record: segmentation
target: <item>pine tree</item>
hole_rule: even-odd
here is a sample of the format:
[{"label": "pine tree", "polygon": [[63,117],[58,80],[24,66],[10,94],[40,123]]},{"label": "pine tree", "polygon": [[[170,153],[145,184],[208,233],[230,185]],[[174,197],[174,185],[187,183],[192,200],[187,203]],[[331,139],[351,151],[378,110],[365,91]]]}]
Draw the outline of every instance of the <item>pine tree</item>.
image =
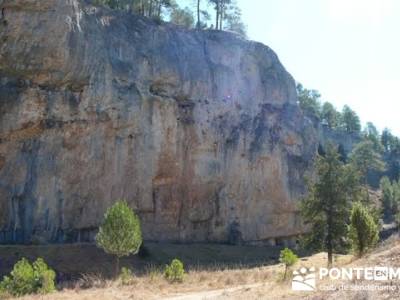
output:
[{"label": "pine tree", "polygon": [[287,248],[285,248],[280,252],[280,256],[279,261],[285,265],[284,279],[286,279],[288,268],[295,264],[298,260],[298,256],[291,250]]},{"label": "pine tree", "polygon": [[359,256],[361,256],[369,249],[375,245],[378,240],[378,227],[374,220],[372,216],[364,206],[360,203],[356,202],[353,206],[351,214],[350,233],[350,238],[352,242],[353,247]]},{"label": "pine tree", "polygon": [[375,150],[374,144],[369,140],[365,141],[361,142],[354,147],[350,156],[350,161],[354,168],[360,172],[361,178],[363,179],[365,186],[367,183],[367,179],[368,171],[372,170],[379,171],[385,171],[385,163],[382,161],[381,154]]},{"label": "pine tree", "polygon": [[196,3],[197,3],[196,8],[197,18],[196,27],[197,29],[201,29],[201,21],[200,17],[201,13],[200,6],[201,8],[201,0],[197,0]]},{"label": "pine tree", "polygon": [[173,8],[170,17],[171,22],[175,24],[183,26],[187,28],[192,28],[194,25],[194,20],[192,11],[188,8],[186,7],[183,9],[176,7],[177,8]]},{"label": "pine tree", "polygon": [[119,273],[119,261],[121,257],[130,255],[131,254],[136,254],[139,250],[142,240],[141,228],[139,219],[133,211],[129,207],[125,201],[119,201],[109,208],[105,214],[103,222],[96,237],[96,244],[103,249],[106,253],[111,254],[116,256],[116,277]]},{"label": "pine tree", "polygon": [[322,121],[324,121],[326,123],[329,128],[334,129],[338,126],[340,118],[340,114],[330,102],[325,102],[322,106],[321,111],[321,115]]},{"label": "pine tree", "polygon": [[360,132],[361,128],[361,125],[360,120],[358,116],[355,111],[352,110],[349,106],[345,105],[343,108],[341,116],[341,128],[345,130],[345,131],[349,133]]},{"label": "pine tree", "polygon": [[224,21],[227,17],[227,12],[232,1],[233,0],[209,0],[209,3],[213,5],[216,13],[215,18],[215,29],[218,30],[223,30],[224,28]]},{"label": "pine tree", "polygon": [[347,235],[348,231],[346,220],[349,220],[351,201],[359,194],[359,179],[356,172],[348,165],[344,165],[341,161],[338,153],[336,147],[332,145],[328,145],[324,156],[317,157],[316,168],[317,178],[314,184],[310,184],[308,197],[303,200],[301,206],[301,212],[304,219],[305,223],[310,225],[310,233],[304,237],[305,245],[309,248],[316,250],[324,250],[328,252],[328,265],[332,266],[333,254],[334,251],[343,251],[347,246],[344,239]]},{"label": "pine tree", "polygon": [[367,123],[363,131],[363,136],[365,140],[368,140],[372,142],[374,146],[374,150],[379,153],[383,152],[384,149],[382,143],[381,145],[380,137],[379,133],[375,125],[371,122],[367,122]]},{"label": "pine tree", "polygon": [[392,210],[394,197],[393,188],[391,183],[388,177],[387,178],[386,176],[381,179],[380,184],[380,188],[382,192],[382,204],[384,217],[387,221],[388,218],[389,220],[392,215]]},{"label": "pine tree", "polygon": [[237,5],[235,1],[231,1],[231,2],[225,10],[224,18],[226,21],[225,25],[222,29],[234,32],[235,32],[243,36],[243,37],[247,37],[247,35],[246,30],[247,32],[246,25],[243,23],[242,18],[242,12],[238,5]]},{"label": "pine tree", "polygon": [[303,112],[307,115],[315,118],[319,120],[321,116],[321,107],[320,98],[321,96],[318,91],[314,90],[309,90],[305,88],[300,84],[297,84],[296,88],[298,97],[299,105]]}]

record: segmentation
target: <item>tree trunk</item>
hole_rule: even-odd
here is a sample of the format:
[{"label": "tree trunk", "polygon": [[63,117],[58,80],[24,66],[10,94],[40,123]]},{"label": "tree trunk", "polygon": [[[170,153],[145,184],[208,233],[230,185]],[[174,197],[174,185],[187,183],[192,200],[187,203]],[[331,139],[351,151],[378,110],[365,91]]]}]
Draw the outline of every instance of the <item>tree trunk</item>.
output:
[{"label": "tree trunk", "polygon": [[359,257],[363,257],[362,256],[364,252],[364,240],[362,239],[362,235],[359,231],[358,229],[357,235],[359,250],[359,254],[358,252]]},{"label": "tree trunk", "polygon": [[200,4],[201,0],[198,0],[197,3],[197,29],[198,29],[202,28],[199,26],[201,26],[200,21]]},{"label": "tree trunk", "polygon": [[115,274],[115,278],[118,278],[120,270],[119,271],[120,259],[117,255],[116,257],[116,263]]},{"label": "tree trunk", "polygon": [[[333,252],[332,237],[330,232],[332,229],[328,222],[328,232],[326,244],[327,244],[328,260],[328,268],[332,267],[333,259]],[[329,218],[328,221],[329,223]]]},{"label": "tree trunk", "polygon": [[150,0],[149,7],[149,12],[148,10],[149,17],[152,17],[153,15],[153,0]]},{"label": "tree trunk", "polygon": [[[330,268],[332,267],[333,259],[333,251],[332,238],[330,233],[328,231],[328,236],[326,238],[326,250],[328,253],[328,268]],[[330,230],[329,227],[328,230]]]},{"label": "tree trunk", "polygon": [[158,4],[158,10],[157,15],[159,19],[161,19],[161,15],[162,5],[161,0],[160,0]]},{"label": "tree trunk", "polygon": [[219,0],[217,1],[216,2],[216,24],[215,29],[218,30],[219,28],[219,17],[220,9],[219,11],[220,7],[220,0]]},{"label": "tree trunk", "polygon": [[366,195],[366,199],[368,206],[370,203],[370,199],[368,186],[367,179],[367,175],[365,175],[364,180],[365,180],[364,185]]},{"label": "tree trunk", "polygon": [[289,266],[285,265],[284,279],[285,280],[286,280],[287,272],[288,267]]},{"label": "tree trunk", "polygon": [[219,30],[222,30],[223,26],[224,13],[225,9],[225,5],[224,0],[221,0],[220,13],[220,17],[219,26],[220,26]]},{"label": "tree trunk", "polygon": [[332,223],[333,213],[331,208],[327,217],[327,231],[326,243],[328,255],[328,268],[332,267],[333,261],[333,254],[332,233],[333,227]]},{"label": "tree trunk", "polygon": [[145,16],[144,15],[144,0],[141,0],[140,3],[140,11],[141,15]]},{"label": "tree trunk", "polygon": [[331,268],[333,264],[333,253],[332,249],[328,249],[327,252],[328,250],[328,268]]}]

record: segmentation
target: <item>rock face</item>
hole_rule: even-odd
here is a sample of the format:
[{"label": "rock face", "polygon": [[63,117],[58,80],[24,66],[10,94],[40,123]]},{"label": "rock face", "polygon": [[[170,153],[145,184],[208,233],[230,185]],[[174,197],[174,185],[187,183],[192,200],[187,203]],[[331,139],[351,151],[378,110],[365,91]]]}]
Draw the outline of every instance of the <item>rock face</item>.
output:
[{"label": "rock face", "polygon": [[[362,138],[359,132],[349,133],[344,131],[331,129],[326,126],[320,125],[318,129],[319,137],[319,147],[324,149],[328,143],[332,143],[338,145],[338,150],[341,154],[344,159],[347,160],[351,152],[356,144],[362,141]],[[316,127],[319,125],[315,125]]]},{"label": "rock face", "polygon": [[293,236],[303,231],[297,212],[297,201],[304,192],[303,176],[310,169],[317,146],[317,133],[298,109],[294,80],[285,70],[272,50],[259,43],[247,41],[234,34],[214,31],[191,31],[168,24],[161,24],[130,14],[91,7],[74,0],[0,0],[1,13],[0,26],[0,243],[59,242],[87,241],[92,239],[106,209],[117,199],[125,199],[140,214],[144,236],[146,240],[260,242]]}]

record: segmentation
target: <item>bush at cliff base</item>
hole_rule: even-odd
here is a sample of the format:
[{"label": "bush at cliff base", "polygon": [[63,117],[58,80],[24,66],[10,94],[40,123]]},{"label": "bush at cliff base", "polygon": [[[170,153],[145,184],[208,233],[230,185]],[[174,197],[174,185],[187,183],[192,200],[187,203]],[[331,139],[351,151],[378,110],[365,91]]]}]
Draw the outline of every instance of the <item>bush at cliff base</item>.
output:
[{"label": "bush at cliff base", "polygon": [[124,267],[122,267],[121,272],[119,276],[119,278],[121,282],[122,285],[129,285],[133,283],[134,276],[132,271],[128,268]]},{"label": "bush at cliff base", "polygon": [[178,259],[173,259],[170,265],[166,265],[164,273],[165,278],[169,281],[172,282],[181,282],[183,281],[184,273],[184,267],[182,262]]},{"label": "bush at cliff base", "polygon": [[0,294],[9,294],[15,296],[22,296],[28,294],[38,293],[43,294],[49,293],[55,290],[55,279],[56,275],[54,271],[46,265],[43,259],[38,258],[32,265],[27,259],[23,258],[15,264],[9,276],[5,276],[0,284]]}]

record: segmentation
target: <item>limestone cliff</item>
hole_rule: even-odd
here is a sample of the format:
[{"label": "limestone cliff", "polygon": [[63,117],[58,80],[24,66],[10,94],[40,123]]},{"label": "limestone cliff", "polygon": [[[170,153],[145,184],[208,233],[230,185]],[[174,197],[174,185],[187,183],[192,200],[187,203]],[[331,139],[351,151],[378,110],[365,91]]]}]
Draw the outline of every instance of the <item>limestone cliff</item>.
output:
[{"label": "limestone cliff", "polygon": [[159,24],[134,15],[97,8],[72,0],[0,0],[1,13],[0,28],[0,243],[41,241],[62,242],[91,240],[107,208],[117,199],[125,199],[140,214],[145,240],[214,241],[240,240],[254,242],[293,236],[303,231],[295,205],[304,190],[303,176],[310,168],[317,146],[317,134],[298,108],[294,81],[281,64],[273,51],[260,43],[247,41],[234,34],[214,31],[191,31],[168,24]]}]

